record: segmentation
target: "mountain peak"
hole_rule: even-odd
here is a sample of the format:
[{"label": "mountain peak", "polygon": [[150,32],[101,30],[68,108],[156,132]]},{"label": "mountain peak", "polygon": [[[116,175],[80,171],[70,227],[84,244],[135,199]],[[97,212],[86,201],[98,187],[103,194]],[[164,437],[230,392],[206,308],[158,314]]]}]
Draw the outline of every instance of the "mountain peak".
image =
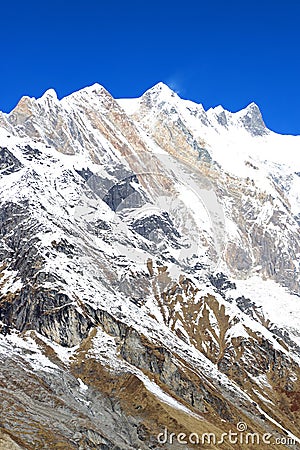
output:
[{"label": "mountain peak", "polygon": [[79,93],[83,93],[96,94],[100,95],[104,93],[110,95],[109,93],[102,85],[98,83],[95,83],[91,85],[77,91]]},{"label": "mountain peak", "polygon": [[243,109],[238,113],[237,113],[240,117],[241,121],[246,129],[254,136],[261,136],[267,133],[267,129],[265,124],[263,120],[261,112],[257,104],[252,102]]},{"label": "mountain peak", "polygon": [[57,94],[55,90],[52,88],[48,89],[47,89],[42,96],[41,99],[47,99],[45,98],[49,99],[58,100]]},{"label": "mountain peak", "polygon": [[169,86],[163,82],[159,82],[157,83],[151,88],[148,90],[163,91],[169,91],[173,92]]},{"label": "mountain peak", "polygon": [[255,113],[260,113],[260,109],[258,105],[254,102],[251,102],[250,104],[246,106],[243,110],[244,111]]},{"label": "mountain peak", "polygon": [[100,84],[98,83],[94,83],[93,85],[87,86],[76,91],[67,96],[64,100],[67,101],[71,100],[82,101],[82,100],[84,96],[85,100],[91,101],[96,99],[95,98],[103,97],[104,98],[111,98],[111,94]]},{"label": "mountain peak", "polygon": [[159,82],[149,89],[142,95],[145,96],[149,96],[162,97],[162,96],[167,98],[168,97],[178,97],[178,96],[169,86],[162,82]]}]

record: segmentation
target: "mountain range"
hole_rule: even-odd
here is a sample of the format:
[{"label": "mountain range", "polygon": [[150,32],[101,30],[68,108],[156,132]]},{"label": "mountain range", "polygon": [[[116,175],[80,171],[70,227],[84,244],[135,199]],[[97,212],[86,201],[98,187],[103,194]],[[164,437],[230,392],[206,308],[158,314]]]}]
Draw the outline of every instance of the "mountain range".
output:
[{"label": "mountain range", "polygon": [[253,103],[235,114],[219,106],[205,111],[202,105],[182,98],[163,83],[158,83],[137,99],[115,99],[98,83],[59,100],[51,88],[40,98],[23,97],[12,112],[0,114],[0,256],[0,449],[122,450],[175,449],[266,449],[273,445],[300,450],[300,227],[300,136],[279,135],[267,128],[257,105]]}]

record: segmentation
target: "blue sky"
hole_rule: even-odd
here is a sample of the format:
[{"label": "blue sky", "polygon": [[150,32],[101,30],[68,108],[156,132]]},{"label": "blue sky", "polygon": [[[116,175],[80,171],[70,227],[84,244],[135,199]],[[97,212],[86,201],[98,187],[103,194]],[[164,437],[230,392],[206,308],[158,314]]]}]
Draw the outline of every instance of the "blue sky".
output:
[{"label": "blue sky", "polygon": [[48,88],[53,87],[61,97],[95,82],[102,84],[116,97],[138,97],[147,89],[159,81],[163,81],[179,92],[181,96],[202,103],[205,108],[221,104],[228,110],[235,111],[254,101],[259,105],[266,123],[272,129],[281,133],[300,134],[300,0],[254,0],[247,2],[232,0],[195,0],[109,1],[95,0],[75,1],[24,1],[1,3],[0,27],[1,32],[0,109],[7,112],[13,108],[22,95],[39,96]]}]

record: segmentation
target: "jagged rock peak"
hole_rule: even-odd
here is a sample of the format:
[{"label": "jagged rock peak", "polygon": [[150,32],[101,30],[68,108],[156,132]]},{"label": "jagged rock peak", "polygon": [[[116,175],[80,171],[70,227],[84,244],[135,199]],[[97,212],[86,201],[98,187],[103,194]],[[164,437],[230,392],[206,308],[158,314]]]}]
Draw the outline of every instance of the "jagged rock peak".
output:
[{"label": "jagged rock peak", "polygon": [[236,127],[240,127],[244,128],[253,136],[261,136],[269,132],[263,120],[261,112],[257,104],[253,102],[244,108],[236,112],[230,112],[220,105],[210,108],[207,112],[210,117],[212,116],[216,117],[219,123],[220,124],[226,127],[229,125]]},{"label": "jagged rock peak", "polygon": [[143,94],[142,98],[146,98],[157,99],[157,98],[166,100],[170,100],[171,98],[176,99],[179,97],[171,88],[162,82],[160,82],[155,85],[149,89]]},{"label": "jagged rock peak", "polygon": [[26,96],[21,97],[21,98],[14,109],[9,113],[9,116],[13,116],[16,114],[26,114],[30,112],[34,108],[36,104],[45,105],[51,103],[55,103],[59,102],[56,91],[52,88],[50,88],[44,92],[42,96],[38,98],[34,97]]},{"label": "jagged rock peak", "polygon": [[[67,99],[79,98],[85,96],[93,97],[96,96],[102,96],[106,97],[107,96],[111,97],[111,95],[103,86],[98,83],[94,83],[93,85],[85,87],[74,92],[62,98]],[[49,102],[59,102],[59,100],[56,91],[52,88],[45,90],[42,96],[38,98],[26,96],[23,96],[18,103],[15,110],[19,110],[19,109],[24,107],[24,105],[29,106],[36,102],[40,103],[44,103],[45,101]]]},{"label": "jagged rock peak", "polygon": [[260,136],[266,134],[268,131],[263,119],[260,109],[256,103],[252,102],[248,106],[237,113],[236,114],[240,117],[243,124],[246,129],[254,136]]},{"label": "jagged rock peak", "polygon": [[68,97],[77,96],[88,95],[92,96],[97,95],[106,95],[111,96],[111,95],[102,85],[98,83],[94,83],[93,85],[87,86],[83,88],[76,91],[68,96]]},{"label": "jagged rock peak", "polygon": [[244,108],[237,112],[236,114],[238,114],[242,116],[251,114],[252,115],[257,115],[261,116],[261,112],[259,106],[254,102],[252,102]]}]

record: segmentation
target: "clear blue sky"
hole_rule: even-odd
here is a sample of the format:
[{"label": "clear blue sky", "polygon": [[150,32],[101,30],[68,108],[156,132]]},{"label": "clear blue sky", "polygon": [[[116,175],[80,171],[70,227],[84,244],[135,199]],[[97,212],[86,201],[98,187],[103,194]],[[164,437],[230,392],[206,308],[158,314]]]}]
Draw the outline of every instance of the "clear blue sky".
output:
[{"label": "clear blue sky", "polygon": [[0,17],[1,45],[0,90],[0,109],[7,112],[13,108],[22,95],[39,96],[48,88],[53,87],[60,97],[98,81],[116,97],[137,97],[158,81],[163,81],[178,91],[181,96],[203,103],[206,108],[220,104],[233,112],[254,101],[260,106],[266,123],[271,129],[283,133],[300,134],[300,0],[253,0],[249,1],[225,0],[154,0],[150,2],[131,0],[116,1],[89,0],[79,1],[62,0],[2,2]]}]

